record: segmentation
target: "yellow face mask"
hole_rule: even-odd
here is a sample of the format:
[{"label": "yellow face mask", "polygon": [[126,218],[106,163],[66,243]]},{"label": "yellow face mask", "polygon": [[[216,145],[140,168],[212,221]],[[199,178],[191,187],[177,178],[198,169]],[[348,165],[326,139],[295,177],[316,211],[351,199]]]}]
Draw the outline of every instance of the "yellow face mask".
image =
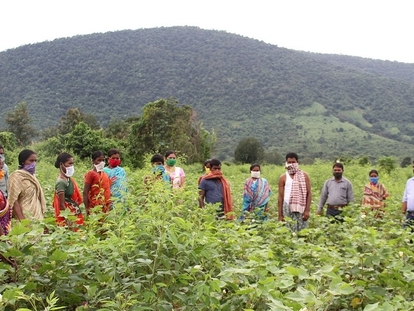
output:
[{"label": "yellow face mask", "polygon": [[210,168],[206,167],[205,168],[206,175],[207,174],[211,173],[210,172]]},{"label": "yellow face mask", "polygon": [[0,170],[0,179],[4,179],[3,178],[5,174],[3,170]]}]

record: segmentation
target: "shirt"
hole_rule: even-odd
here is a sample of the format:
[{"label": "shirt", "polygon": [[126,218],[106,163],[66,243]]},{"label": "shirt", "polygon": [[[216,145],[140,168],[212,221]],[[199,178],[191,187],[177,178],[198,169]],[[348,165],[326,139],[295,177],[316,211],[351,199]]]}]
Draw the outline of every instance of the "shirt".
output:
[{"label": "shirt", "polygon": [[407,211],[412,212],[414,212],[414,177],[412,177],[406,182],[406,186],[404,191],[403,198],[402,202],[407,202]]},{"label": "shirt", "polygon": [[198,188],[204,191],[205,191],[205,201],[212,204],[217,203],[223,203],[223,193],[222,184],[220,180],[221,179],[202,179]]},{"label": "shirt", "polygon": [[322,210],[325,203],[335,206],[348,204],[350,202],[354,201],[354,197],[352,185],[350,181],[343,177],[338,183],[334,177],[327,180],[324,185],[321,192],[320,201],[318,207],[318,212]]}]

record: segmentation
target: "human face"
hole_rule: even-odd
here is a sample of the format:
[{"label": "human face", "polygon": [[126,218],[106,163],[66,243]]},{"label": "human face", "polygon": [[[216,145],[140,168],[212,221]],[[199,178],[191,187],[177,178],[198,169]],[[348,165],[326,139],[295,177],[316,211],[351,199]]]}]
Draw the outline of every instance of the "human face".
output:
[{"label": "human face", "polygon": [[210,168],[211,172],[216,171],[221,171],[221,166],[219,165],[214,165]]},{"label": "human face", "polygon": [[109,157],[112,159],[120,160],[120,154],[114,154]]},{"label": "human face", "polygon": [[100,163],[105,161],[105,159],[104,155],[102,155],[96,158],[97,159],[92,160],[92,162],[94,165],[98,165]]},{"label": "human face", "polygon": [[259,172],[260,170],[261,169],[257,166],[256,166],[250,171]]},{"label": "human face", "polygon": [[368,176],[373,177],[378,177],[378,174],[374,172],[373,172]]},{"label": "human face", "polygon": [[164,164],[160,161],[156,162],[152,162],[152,166],[161,166]]},{"label": "human face", "polygon": [[0,156],[3,155],[4,155],[4,149],[0,149]]},{"label": "human face", "polygon": [[297,158],[287,158],[286,161],[287,165],[288,164],[298,163],[296,159]]},{"label": "human face", "polygon": [[176,159],[176,155],[173,153],[169,155],[168,156],[166,159],[168,160],[169,159]]},{"label": "human face", "polygon": [[31,154],[33,155],[30,155],[28,159],[22,164],[24,165],[29,165],[35,162],[37,162],[37,155],[35,154]]},{"label": "human face", "polygon": [[65,172],[66,174],[66,167],[69,167],[74,165],[74,160],[73,158],[69,158],[66,162],[61,164],[61,168],[64,174]]}]

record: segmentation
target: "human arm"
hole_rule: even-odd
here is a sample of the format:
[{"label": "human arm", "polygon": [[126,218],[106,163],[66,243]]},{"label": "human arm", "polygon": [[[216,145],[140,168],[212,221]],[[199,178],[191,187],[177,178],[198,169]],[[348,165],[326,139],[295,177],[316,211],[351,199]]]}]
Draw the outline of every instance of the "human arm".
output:
[{"label": "human arm", "polygon": [[205,201],[205,190],[199,189],[199,206],[200,208],[204,208],[205,204],[204,199]]},{"label": "human arm", "polygon": [[284,174],[279,178],[278,187],[279,191],[278,198],[278,217],[279,221],[284,221],[283,209],[284,193],[285,188],[286,174]]},{"label": "human arm", "polygon": [[184,188],[185,184],[185,173],[183,169],[181,167],[180,178],[180,188]]},{"label": "human arm", "polygon": [[91,186],[89,183],[85,183],[84,185],[83,192],[83,200],[86,212],[89,214],[89,201],[88,196]]},{"label": "human arm", "polygon": [[23,212],[23,210],[21,206],[18,201],[15,201],[13,205],[13,213],[14,217],[21,221],[21,220],[26,218]]},{"label": "human arm", "polygon": [[354,196],[352,184],[353,183],[349,182],[349,186],[347,188],[347,200],[348,204],[355,201]]},{"label": "human arm", "polygon": [[328,184],[327,186],[328,181],[326,181],[321,191],[320,200],[318,206],[317,215],[321,215],[323,210],[323,206],[324,206],[328,197]]},{"label": "human arm", "polygon": [[302,219],[305,221],[309,219],[310,213],[310,207],[312,198],[311,185],[309,176],[305,172],[305,180],[307,193],[306,198],[306,204],[304,212],[302,216]]}]

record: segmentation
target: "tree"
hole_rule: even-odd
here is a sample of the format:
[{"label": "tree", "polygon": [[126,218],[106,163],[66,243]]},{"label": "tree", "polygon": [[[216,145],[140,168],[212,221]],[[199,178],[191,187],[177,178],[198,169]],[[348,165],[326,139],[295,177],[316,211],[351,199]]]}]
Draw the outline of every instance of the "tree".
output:
[{"label": "tree", "polygon": [[4,147],[6,150],[10,150],[10,151],[15,149],[17,145],[17,140],[14,134],[10,132],[0,132],[0,145]]},{"label": "tree", "polygon": [[391,157],[384,157],[386,156],[379,158],[378,163],[379,168],[384,171],[388,173],[389,173],[396,168],[396,161]]},{"label": "tree", "polygon": [[57,133],[64,135],[70,133],[75,127],[75,126],[81,122],[84,122],[90,128],[93,130],[99,129],[100,127],[97,120],[95,116],[89,114],[85,114],[78,108],[69,108],[64,116],[62,116],[58,124],[57,129]]},{"label": "tree", "polygon": [[255,138],[252,137],[248,137],[241,140],[238,144],[235,150],[234,154],[235,160],[244,163],[251,163],[258,162],[263,160],[264,154],[264,150],[261,143]]},{"label": "tree", "polygon": [[404,168],[411,165],[411,157],[405,157],[402,161],[400,165],[403,169]]},{"label": "tree", "polygon": [[35,128],[31,126],[31,119],[28,112],[27,106],[25,102],[20,102],[15,108],[12,112],[8,112],[5,120],[8,125],[8,130],[16,136],[17,142],[19,146],[24,146],[29,144],[32,138],[36,136],[36,132]]},{"label": "tree", "polygon": [[128,139],[128,143],[133,164],[137,166],[142,166],[145,153],[162,153],[171,148],[185,157],[188,163],[202,162],[209,157],[215,142],[215,135],[210,133],[203,128],[201,123],[197,121],[196,114],[190,106],[184,105],[180,106],[176,99],[160,99],[160,100],[146,104],[143,109],[143,113],[139,120],[133,123],[129,132]]}]

